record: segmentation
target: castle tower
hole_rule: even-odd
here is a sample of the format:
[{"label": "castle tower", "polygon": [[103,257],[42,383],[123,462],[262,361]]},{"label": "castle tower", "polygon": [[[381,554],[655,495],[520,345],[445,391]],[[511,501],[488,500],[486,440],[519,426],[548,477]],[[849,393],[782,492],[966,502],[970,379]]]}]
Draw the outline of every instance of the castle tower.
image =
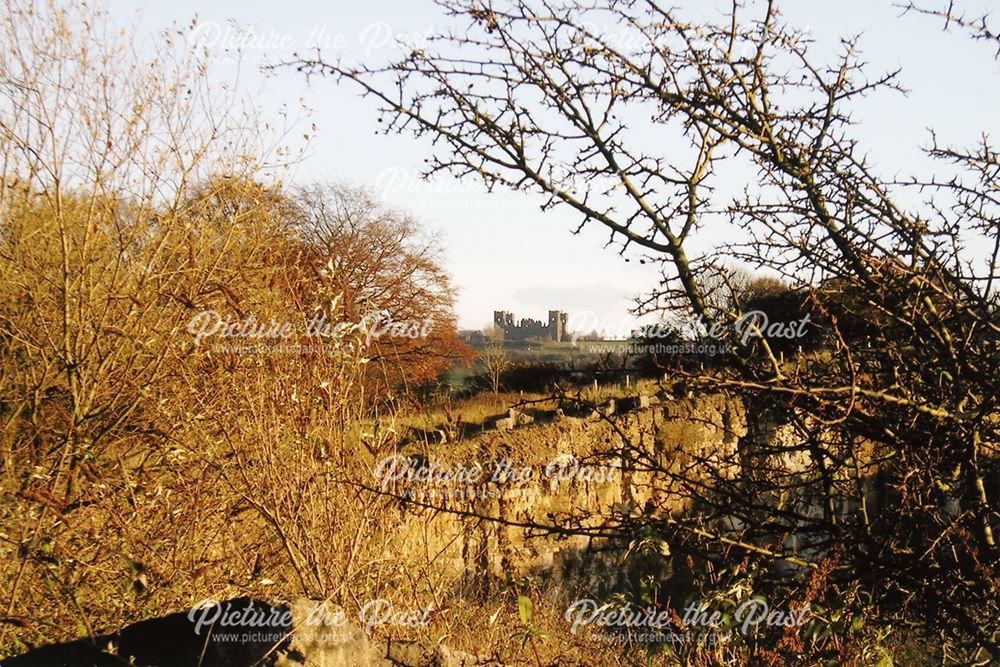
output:
[{"label": "castle tower", "polygon": [[513,313],[506,311],[494,311],[494,324],[498,329],[508,333],[510,328],[513,328],[514,324]]},{"label": "castle tower", "polygon": [[552,341],[561,342],[566,331],[567,314],[559,310],[550,310],[548,313],[548,333]]}]

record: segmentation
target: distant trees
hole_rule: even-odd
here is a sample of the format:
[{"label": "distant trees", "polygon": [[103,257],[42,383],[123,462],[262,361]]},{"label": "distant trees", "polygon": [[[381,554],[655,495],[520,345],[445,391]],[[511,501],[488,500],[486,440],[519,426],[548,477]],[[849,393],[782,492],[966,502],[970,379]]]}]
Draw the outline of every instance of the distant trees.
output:
[{"label": "distant trees", "polygon": [[435,238],[425,238],[416,220],[406,214],[386,208],[363,189],[341,186],[317,186],[299,189],[293,196],[298,215],[296,229],[312,271],[331,283],[342,297],[336,313],[329,313],[337,321],[363,322],[367,335],[366,354],[373,361],[368,378],[382,387],[382,391],[412,390],[435,379],[457,362],[468,363],[475,354],[458,336],[453,310],[454,294],[448,275],[441,266],[440,248]]},{"label": "distant trees", "polygon": [[[436,142],[425,172],[480,178],[487,186],[527,190],[607,230],[623,248],[640,248],[663,267],[663,282],[643,303],[643,309],[675,311],[704,322],[733,326],[740,313],[712,297],[713,279],[736,261],[775,276],[809,297],[816,327],[829,345],[814,356],[784,361],[763,336],[754,346],[734,346],[727,364],[692,374],[695,387],[741,394],[756,415],[779,414],[798,434],[783,450],[747,462],[757,472],[734,487],[719,469],[720,498],[696,492],[712,511],[670,524],[650,523],[707,558],[734,538],[769,567],[798,553],[788,534],[802,535],[827,570],[804,595],[833,597],[862,589],[869,598],[870,628],[902,622],[922,624],[928,634],[943,633],[974,662],[1000,655],[996,529],[1000,520],[996,495],[1000,361],[998,152],[987,135],[970,148],[949,146],[935,134],[926,153],[939,162],[936,173],[905,178],[878,173],[855,136],[851,106],[862,97],[900,89],[898,72],[874,73],[859,59],[857,40],[845,40],[835,61],[816,55],[807,34],[783,22],[776,2],[733,6],[719,21],[693,22],[660,2],[508,2],[445,0],[444,7],[465,29],[440,34],[392,63],[360,65],[308,60],[297,65],[356,84],[383,112],[386,132],[407,132]],[[946,8],[910,6],[995,47],[999,44],[989,21],[962,17],[950,2]],[[735,201],[723,200],[713,186],[726,177],[729,164],[753,175]],[[877,517],[866,511],[865,479],[876,474],[890,492]],[[794,482],[775,462],[804,451],[808,455]],[[709,537],[701,525],[737,516],[740,528]],[[657,150],[644,136],[675,137],[687,150]],[[782,639],[767,649],[768,661],[796,654]],[[705,251],[707,230],[727,229],[728,239]],[[846,331],[847,323],[871,323],[860,337]],[[859,655],[861,639],[840,656]],[[748,302],[775,298],[758,292]]]}]

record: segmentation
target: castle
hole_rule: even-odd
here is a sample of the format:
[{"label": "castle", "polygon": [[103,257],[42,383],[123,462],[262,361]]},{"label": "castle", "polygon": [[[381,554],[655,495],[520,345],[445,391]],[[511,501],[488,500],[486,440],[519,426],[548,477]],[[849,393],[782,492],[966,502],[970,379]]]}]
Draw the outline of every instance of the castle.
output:
[{"label": "castle", "polygon": [[505,311],[494,311],[494,326],[503,332],[506,340],[515,340],[536,339],[561,342],[567,334],[567,328],[568,314],[559,310],[549,310],[548,315],[548,323],[526,317],[515,324],[513,312]]}]

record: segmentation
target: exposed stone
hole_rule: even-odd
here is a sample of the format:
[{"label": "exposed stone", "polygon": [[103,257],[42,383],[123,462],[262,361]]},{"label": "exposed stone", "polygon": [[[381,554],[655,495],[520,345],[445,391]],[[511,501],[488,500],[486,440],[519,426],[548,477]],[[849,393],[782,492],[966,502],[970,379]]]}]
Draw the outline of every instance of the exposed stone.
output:
[{"label": "exposed stone", "polygon": [[516,425],[516,420],[506,417],[508,418],[501,418],[496,420],[495,424],[495,428],[500,431],[503,431],[513,429]]},{"label": "exposed stone", "polygon": [[509,409],[509,418],[513,420],[516,425],[525,425],[530,424],[534,421],[533,417],[513,408]]},{"label": "exposed stone", "polygon": [[383,653],[376,649],[359,626],[346,620],[339,608],[331,604],[302,598],[294,601],[291,606],[293,623],[293,630],[288,649],[280,654],[274,663],[275,667],[339,667],[349,665],[387,665],[392,663],[383,662]]},{"label": "exposed stone", "polygon": [[656,396],[644,395],[639,395],[639,408],[642,409],[651,407],[660,403],[660,399]]},{"label": "exposed stone", "polygon": [[[487,492],[471,501],[444,499],[440,504],[489,516],[502,516],[514,522],[563,525],[579,520],[586,526],[599,527],[601,518],[622,513],[639,513],[648,505],[677,513],[690,509],[691,495],[682,484],[683,474],[735,478],[741,471],[740,441],[747,436],[747,415],[743,402],[720,394],[656,404],[596,421],[572,418],[557,410],[558,419],[508,433],[501,455],[536,470],[535,479],[525,484],[487,484]],[[633,575],[617,563],[618,548],[596,540],[532,534],[529,529],[468,519],[447,512],[435,513],[410,507],[404,515],[401,533],[408,536],[402,548],[436,552],[450,575],[474,588],[491,579],[502,580],[506,573],[543,575],[543,588],[549,597],[563,597],[590,585],[609,590],[627,585]],[[545,465],[556,457],[571,454],[582,461],[596,454],[612,454],[624,446],[623,438],[642,450],[657,467],[676,473],[676,477],[647,470],[620,470],[621,459],[596,458],[590,462],[619,468],[616,478],[606,482],[578,477],[557,483],[544,475]]]},{"label": "exposed stone", "polygon": [[615,399],[609,399],[608,401],[598,407],[591,415],[591,419],[597,420],[601,418],[606,418],[612,416],[616,413],[616,403]]},{"label": "exposed stone", "polygon": [[579,426],[585,423],[585,419],[578,417],[566,415],[562,408],[556,408],[556,414],[557,420],[572,426]]},{"label": "exposed stone", "polygon": [[418,642],[410,641],[395,641],[387,640],[380,645],[384,647],[385,664],[398,667],[484,667],[497,664],[496,662],[467,653],[454,650],[439,644],[432,649]]},{"label": "exposed stone", "polygon": [[508,412],[508,417],[498,419],[495,423],[496,430],[509,430],[524,425],[533,423],[534,419],[532,416],[525,414],[515,408],[510,408]]}]

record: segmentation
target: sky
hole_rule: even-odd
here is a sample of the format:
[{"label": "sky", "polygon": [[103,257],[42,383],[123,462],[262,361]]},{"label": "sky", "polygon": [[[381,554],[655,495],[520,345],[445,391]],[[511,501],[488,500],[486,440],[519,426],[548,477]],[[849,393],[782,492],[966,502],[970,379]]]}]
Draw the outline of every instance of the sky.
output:
[{"label": "sky", "polygon": [[[443,261],[457,289],[456,311],[460,328],[480,329],[492,321],[493,309],[513,311],[517,316],[544,319],[551,308],[570,312],[570,328],[627,331],[638,321],[628,313],[636,296],[657,284],[657,271],[606,246],[609,234],[596,225],[573,235],[580,219],[568,210],[539,211],[537,200],[522,194],[487,195],[472,183],[453,180],[421,181],[416,177],[428,147],[410,137],[378,135],[377,110],[354,89],[323,78],[310,79],[290,69],[263,74],[255,66],[260,62],[277,63],[320,47],[325,57],[343,56],[381,63],[399,53],[398,39],[413,41],[447,24],[439,7],[429,0],[289,0],[275,1],[225,0],[110,0],[107,4],[114,21],[135,27],[139,49],[156,41],[161,30],[198,20],[198,38],[218,48],[242,39],[246,52],[241,66],[221,56],[209,74],[228,82],[239,67],[239,83],[265,117],[285,108],[308,110],[293,114],[310,137],[306,156],[283,177],[293,182],[336,181],[367,187],[391,206],[413,213],[430,233],[437,234],[444,249]],[[871,160],[885,175],[904,173],[922,160],[919,148],[927,145],[931,126],[953,143],[963,144],[997,128],[1000,105],[997,65],[987,45],[977,44],[956,33],[943,33],[941,20],[902,14],[894,2],[881,0],[797,0],[778,3],[788,23],[808,30],[816,41],[815,54],[833,56],[842,36],[861,35],[862,54],[876,72],[900,68],[908,96],[882,92],[855,106],[859,134]],[[979,16],[990,8],[990,0],[957,0],[955,5]],[[670,3],[693,16],[709,10],[699,0],[675,0]],[[948,3],[927,0],[928,7]],[[731,182],[735,192],[743,183]]]}]

